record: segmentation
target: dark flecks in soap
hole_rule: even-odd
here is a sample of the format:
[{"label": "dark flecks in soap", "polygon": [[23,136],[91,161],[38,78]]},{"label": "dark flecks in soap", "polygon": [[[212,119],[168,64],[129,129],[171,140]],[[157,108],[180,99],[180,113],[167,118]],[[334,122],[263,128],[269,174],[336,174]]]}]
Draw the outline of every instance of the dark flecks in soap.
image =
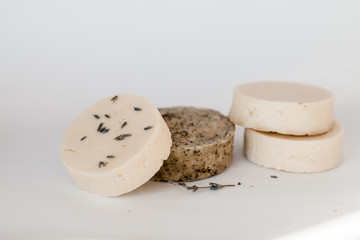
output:
[{"label": "dark flecks in soap", "polygon": [[145,127],[144,130],[149,130],[153,128],[152,126],[147,126],[149,127]]},{"label": "dark flecks in soap", "polygon": [[93,117],[97,119],[101,119],[99,118],[101,117],[96,114],[94,114]]},{"label": "dark flecks in soap", "polygon": [[102,128],[99,132],[104,134],[109,132],[110,130],[111,129],[107,129],[105,126],[104,128]]},{"label": "dark flecks in soap", "polygon": [[134,107],[134,111],[142,111],[142,109],[138,107]]},{"label": "dark flecks in soap", "polygon": [[98,165],[99,168],[107,166],[108,162],[106,162],[100,161]]},{"label": "dark flecks in soap", "polygon": [[88,137],[86,136],[83,137],[79,140],[82,141],[86,139]]},{"label": "dark flecks in soap", "polygon": [[109,118],[111,117],[107,114],[105,114],[103,115],[107,118]]},{"label": "dark flecks in soap", "polygon": [[127,124],[126,120],[121,126],[121,128],[124,128]]},{"label": "dark flecks in soap", "polygon": [[112,159],[116,157],[113,155],[108,155],[107,157],[108,159]]},{"label": "dark flecks in soap", "polygon": [[102,129],[103,123],[100,123],[97,129],[98,132]]},{"label": "dark flecks in soap", "polygon": [[130,134],[122,134],[118,136],[114,139],[118,141],[123,140],[127,137],[133,136]]},{"label": "dark flecks in soap", "polygon": [[103,123],[100,123],[97,129],[97,131],[103,134],[107,133],[111,130],[109,129],[107,129],[104,125]]},{"label": "dark flecks in soap", "polygon": [[115,96],[111,99],[112,102],[115,103],[117,101],[118,97],[117,95]]}]

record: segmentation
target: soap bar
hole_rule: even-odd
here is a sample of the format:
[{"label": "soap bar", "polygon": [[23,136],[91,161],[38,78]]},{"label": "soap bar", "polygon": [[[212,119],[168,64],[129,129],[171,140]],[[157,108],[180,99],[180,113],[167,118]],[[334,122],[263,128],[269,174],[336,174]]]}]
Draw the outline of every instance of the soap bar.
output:
[{"label": "soap bar", "polygon": [[336,167],[341,161],[341,157],[343,137],[343,129],[340,124],[335,121],[331,130],[325,134],[314,136],[295,136],[283,135],[275,133],[267,133],[245,128],[244,153],[251,162],[263,167],[297,173],[312,173],[325,171]]},{"label": "soap bar", "polygon": [[333,109],[334,101],[333,94],[327,90],[319,87],[297,83],[277,82],[258,82],[238,86],[235,88],[232,106],[228,117],[236,124],[249,128],[261,131],[270,132],[274,132],[291,135],[315,135],[325,133],[330,130],[333,124]]},{"label": "soap bar", "polygon": [[130,94],[121,94],[101,100],[88,108],[77,117],[67,130],[63,139],[61,155],[63,163],[77,186],[91,193],[103,196],[117,196],[132,191],[146,182],[160,169],[164,160],[168,158],[172,142],[170,132],[158,109],[146,98],[138,95]]},{"label": "soap bar", "polygon": [[232,158],[233,145],[235,126],[227,117],[216,111],[208,109],[189,107],[173,107],[160,109],[161,113],[171,132],[173,143],[170,155],[156,175],[151,179],[157,181],[193,181],[203,179],[220,173],[231,164]]}]

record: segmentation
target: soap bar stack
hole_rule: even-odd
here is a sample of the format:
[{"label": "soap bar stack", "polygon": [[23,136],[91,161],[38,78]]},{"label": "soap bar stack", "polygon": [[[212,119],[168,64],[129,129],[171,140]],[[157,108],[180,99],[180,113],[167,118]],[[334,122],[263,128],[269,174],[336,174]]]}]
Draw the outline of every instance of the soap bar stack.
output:
[{"label": "soap bar stack", "polygon": [[341,158],[343,135],[343,129],[340,124],[333,120],[334,97],[332,93],[325,89],[318,87],[304,84],[281,82],[258,82],[237,86],[234,91],[234,97],[229,117],[234,123],[245,127],[244,148],[244,153],[250,161],[261,166],[289,172],[304,173],[322,172],[333,168],[340,164]]}]

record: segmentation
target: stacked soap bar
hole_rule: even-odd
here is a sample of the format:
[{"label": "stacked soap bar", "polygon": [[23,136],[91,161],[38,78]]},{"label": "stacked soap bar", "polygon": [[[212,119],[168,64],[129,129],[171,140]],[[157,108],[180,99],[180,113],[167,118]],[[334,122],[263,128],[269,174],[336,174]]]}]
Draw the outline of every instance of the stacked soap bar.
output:
[{"label": "stacked soap bar", "polygon": [[264,167],[291,172],[302,173],[322,172],[333,168],[340,164],[341,158],[343,135],[343,129],[340,124],[333,120],[334,97],[332,93],[322,88],[304,84],[281,82],[259,82],[242,85],[235,88],[233,102],[229,116],[234,123],[245,127],[244,148],[244,153],[251,162]]}]

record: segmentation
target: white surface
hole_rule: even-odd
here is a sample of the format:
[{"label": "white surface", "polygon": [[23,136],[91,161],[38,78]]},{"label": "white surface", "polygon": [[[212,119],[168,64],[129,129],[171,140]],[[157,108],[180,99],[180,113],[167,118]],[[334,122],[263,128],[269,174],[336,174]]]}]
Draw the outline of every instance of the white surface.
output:
[{"label": "white surface", "polygon": [[[289,239],[297,233],[324,224],[328,221],[335,221],[338,232],[344,236],[360,236],[356,226],[336,223],[348,214],[359,214],[360,206],[360,151],[358,145],[360,134],[359,128],[360,106],[359,86],[360,72],[360,18],[358,1],[259,1],[39,1],[0,1],[0,102],[1,115],[0,156],[0,239],[33,238],[57,238],[172,239],[275,239],[281,237]],[[205,185],[212,181],[224,184],[242,181],[243,185],[214,192],[208,191],[191,192],[173,185],[150,182],[132,193],[119,198],[104,198],[91,195],[76,188],[60,161],[60,144],[65,130],[76,115],[90,104],[103,97],[120,92],[133,92],[147,96],[159,106],[188,105],[213,108],[227,114],[230,107],[233,87],[238,84],[259,80],[286,80],[314,84],[327,88],[335,93],[335,117],[345,128],[343,163],[333,171],[307,175],[284,173],[261,168],[245,160],[241,153],[242,130],[237,131],[233,165],[220,175],[196,184]],[[279,179],[272,179],[269,175],[277,175]],[[335,226],[331,224],[326,229],[332,230]],[[335,238],[340,235],[333,235],[325,239]],[[320,226],[317,231],[325,231]]]}]

